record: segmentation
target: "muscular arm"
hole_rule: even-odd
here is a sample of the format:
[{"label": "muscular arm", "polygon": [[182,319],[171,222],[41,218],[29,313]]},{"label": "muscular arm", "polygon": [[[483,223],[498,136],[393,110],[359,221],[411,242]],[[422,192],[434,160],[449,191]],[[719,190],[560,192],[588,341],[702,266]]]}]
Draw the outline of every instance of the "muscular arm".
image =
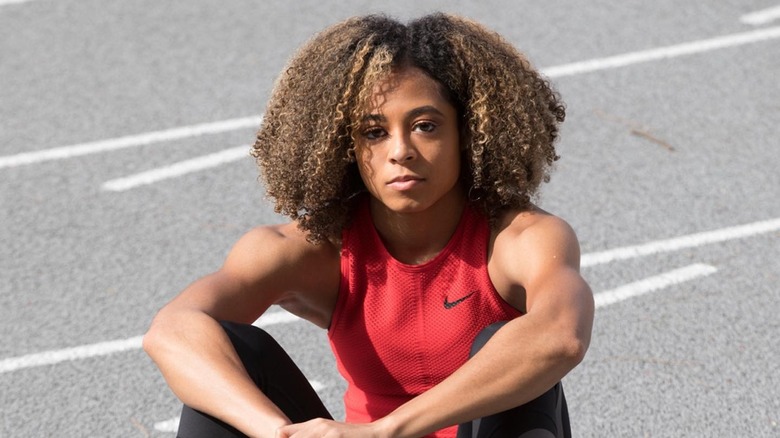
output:
[{"label": "muscular arm", "polygon": [[[197,281],[188,287],[157,314],[144,338],[144,348],[158,366],[173,392],[187,405],[215,416],[233,425],[251,436],[274,436],[276,427],[290,423],[283,413],[258,390],[247,373],[218,321],[223,320],[252,323],[272,304],[284,301],[299,309],[303,315],[319,325],[327,324],[329,305],[328,291],[335,291],[338,279],[338,257],[332,258],[326,248],[316,248],[307,243],[292,224],[287,226],[259,228],[248,233],[234,246],[220,270]],[[300,275],[305,265],[307,275]]]},{"label": "muscular arm", "polygon": [[527,313],[503,326],[478,353],[442,383],[407,403],[379,422],[377,426],[393,437],[420,436],[441,428],[498,412],[523,404],[539,396],[560,380],[582,360],[589,344],[594,308],[591,291],[579,273],[579,248],[573,231],[561,220],[551,216],[535,213],[525,218],[519,217],[496,237],[491,263],[491,276],[511,303],[522,297]]}]

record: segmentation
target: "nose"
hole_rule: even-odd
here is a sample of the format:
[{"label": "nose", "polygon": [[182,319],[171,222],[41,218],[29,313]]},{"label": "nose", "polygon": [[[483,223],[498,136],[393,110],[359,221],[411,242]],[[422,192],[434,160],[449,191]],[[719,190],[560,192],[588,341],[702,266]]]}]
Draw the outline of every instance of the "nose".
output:
[{"label": "nose", "polygon": [[409,137],[405,135],[398,135],[392,140],[388,158],[392,163],[403,163],[415,159],[417,155],[417,151],[412,144]]}]

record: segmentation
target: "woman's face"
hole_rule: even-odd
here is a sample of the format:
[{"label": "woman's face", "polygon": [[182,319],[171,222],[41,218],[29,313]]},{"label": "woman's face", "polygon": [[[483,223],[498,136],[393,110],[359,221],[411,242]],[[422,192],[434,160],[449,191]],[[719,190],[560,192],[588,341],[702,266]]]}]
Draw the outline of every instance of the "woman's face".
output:
[{"label": "woman's face", "polygon": [[459,198],[461,192],[458,182],[461,165],[458,119],[456,110],[444,96],[441,86],[420,69],[408,67],[391,74],[388,78],[377,85],[356,137],[356,154],[358,167],[362,178],[370,193],[387,208],[398,213],[411,213],[423,211],[442,200]]}]

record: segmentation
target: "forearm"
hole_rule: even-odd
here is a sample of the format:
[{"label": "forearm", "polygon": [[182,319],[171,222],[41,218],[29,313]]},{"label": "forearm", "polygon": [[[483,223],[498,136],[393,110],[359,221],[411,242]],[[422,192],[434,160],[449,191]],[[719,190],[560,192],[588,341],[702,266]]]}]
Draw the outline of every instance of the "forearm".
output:
[{"label": "forearm", "polygon": [[160,369],[169,386],[182,402],[193,408],[207,413],[225,421],[251,436],[274,436],[274,432],[279,426],[290,423],[287,418],[257,387],[248,375],[225,332],[216,320],[201,312],[193,311],[170,311],[162,310],[144,338],[144,348]]},{"label": "forearm", "polygon": [[529,402],[542,394],[563,378],[582,358],[584,346],[579,343],[576,338],[555,330],[548,325],[540,324],[529,314],[507,324],[495,334],[479,352],[448,378],[438,385],[402,406],[387,417],[381,420],[381,427],[389,431],[389,437],[417,437],[450,425],[457,424],[503,411]]}]

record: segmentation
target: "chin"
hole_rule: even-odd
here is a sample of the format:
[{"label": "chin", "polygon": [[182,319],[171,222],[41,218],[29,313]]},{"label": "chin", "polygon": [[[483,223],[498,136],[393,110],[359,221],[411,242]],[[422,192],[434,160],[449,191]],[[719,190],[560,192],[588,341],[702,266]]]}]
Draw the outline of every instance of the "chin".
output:
[{"label": "chin", "polygon": [[386,207],[392,211],[397,213],[404,214],[418,213],[423,211],[427,208],[425,206],[418,203],[412,202],[405,203],[396,203],[389,205],[386,204]]},{"label": "chin", "polygon": [[395,213],[403,214],[410,213],[417,213],[425,210],[429,205],[418,200],[405,197],[392,196],[392,198],[388,197],[379,199],[377,200],[387,209]]}]

